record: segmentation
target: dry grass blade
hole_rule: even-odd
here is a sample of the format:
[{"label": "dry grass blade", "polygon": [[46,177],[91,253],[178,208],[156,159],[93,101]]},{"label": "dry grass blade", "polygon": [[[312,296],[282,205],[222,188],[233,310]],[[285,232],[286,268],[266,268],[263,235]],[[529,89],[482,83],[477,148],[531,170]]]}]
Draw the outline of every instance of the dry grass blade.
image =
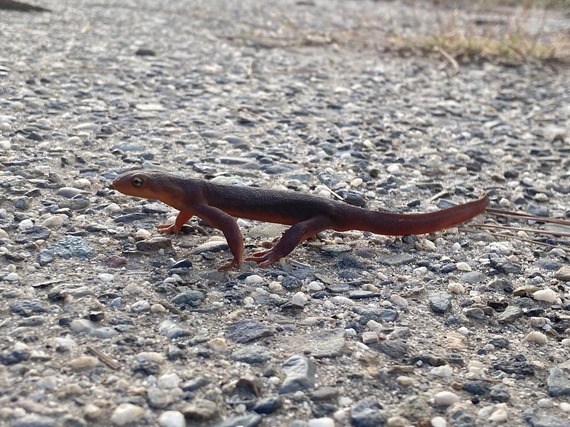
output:
[{"label": "dry grass blade", "polygon": [[477,223],[469,225],[480,228],[498,229],[516,231],[521,231],[534,234],[538,234],[549,235],[557,237],[570,237],[570,232],[554,231],[543,230],[537,229],[512,227],[494,224],[488,224]]},{"label": "dry grass blade", "polygon": [[117,370],[121,369],[121,365],[110,357],[105,354],[99,350],[91,346],[87,346],[87,350],[91,353],[95,355],[106,365],[112,369]]},{"label": "dry grass blade", "polygon": [[[560,245],[552,244],[539,241],[531,239],[527,239],[516,235],[499,233],[490,233],[495,237],[501,237],[507,239],[512,239],[544,247],[552,248],[552,249],[556,248],[564,251],[570,253],[570,248],[561,247]],[[465,229],[471,232],[476,232],[473,230]]]},{"label": "dry grass blade", "polygon": [[497,209],[491,208],[487,208],[486,211],[487,214],[522,219],[525,220],[529,220],[538,222],[542,222],[553,223],[561,225],[570,226],[570,220],[566,220],[559,218],[554,218],[538,216],[530,215],[524,213],[513,211],[508,211]]}]

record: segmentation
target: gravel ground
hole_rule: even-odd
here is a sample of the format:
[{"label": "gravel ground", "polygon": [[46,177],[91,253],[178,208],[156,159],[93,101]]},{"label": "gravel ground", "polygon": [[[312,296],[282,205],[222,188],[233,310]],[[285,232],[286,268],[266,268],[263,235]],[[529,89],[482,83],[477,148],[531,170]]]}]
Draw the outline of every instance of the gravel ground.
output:
[{"label": "gravel ground", "polygon": [[[185,235],[164,238],[153,228],[177,213],[166,205],[117,194],[107,186],[116,175],[132,167],[163,169],[219,182],[302,191],[330,197],[330,189],[356,205],[406,212],[434,210],[490,193],[492,206],[542,216],[570,218],[570,81],[568,68],[530,63],[514,67],[487,63],[452,66],[390,49],[389,36],[430,24],[432,6],[362,1],[283,1],[268,5],[254,1],[41,1],[52,13],[0,12],[0,424],[8,426],[285,426],[289,427],[370,426],[567,426],[570,415],[570,273],[567,238],[464,226],[426,236],[388,237],[359,232],[327,233],[299,247],[279,264],[265,270],[250,264],[226,274],[215,270],[230,257],[221,233],[193,220]],[[284,227],[241,220],[248,254],[280,233]],[[477,221],[569,233],[569,227],[485,216]],[[556,20],[557,28],[568,28],[568,20]],[[518,239],[537,239],[553,248]]]}]

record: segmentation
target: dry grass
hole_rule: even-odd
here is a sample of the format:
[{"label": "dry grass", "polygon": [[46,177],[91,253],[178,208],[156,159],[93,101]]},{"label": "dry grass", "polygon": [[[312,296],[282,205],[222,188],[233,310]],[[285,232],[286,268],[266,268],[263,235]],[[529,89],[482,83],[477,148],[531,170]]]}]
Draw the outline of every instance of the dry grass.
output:
[{"label": "dry grass", "polygon": [[431,34],[421,34],[407,40],[409,46],[415,46],[425,52],[442,54],[449,60],[458,63],[474,61],[498,61],[512,63],[544,61],[564,63],[570,63],[570,32],[558,23],[565,19],[570,19],[570,0],[483,0],[467,2],[440,1],[436,2],[436,21]]}]

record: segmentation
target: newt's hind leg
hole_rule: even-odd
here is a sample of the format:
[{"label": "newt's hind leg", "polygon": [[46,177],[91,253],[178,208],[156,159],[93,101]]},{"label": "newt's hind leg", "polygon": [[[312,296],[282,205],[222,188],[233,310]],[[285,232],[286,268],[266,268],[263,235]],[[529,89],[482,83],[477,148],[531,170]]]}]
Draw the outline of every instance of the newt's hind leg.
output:
[{"label": "newt's hind leg", "polygon": [[332,224],[329,218],[320,215],[295,224],[288,229],[279,240],[275,246],[268,250],[258,252],[253,254],[254,255],[245,259],[248,261],[255,261],[262,267],[267,267],[274,263],[294,250],[296,246],[305,240],[316,235],[320,231],[330,228]]}]

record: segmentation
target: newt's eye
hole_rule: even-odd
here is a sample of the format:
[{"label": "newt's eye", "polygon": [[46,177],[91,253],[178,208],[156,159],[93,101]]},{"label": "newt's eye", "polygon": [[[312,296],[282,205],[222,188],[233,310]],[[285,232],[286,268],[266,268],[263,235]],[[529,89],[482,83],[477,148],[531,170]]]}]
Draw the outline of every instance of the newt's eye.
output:
[{"label": "newt's eye", "polygon": [[142,187],[142,186],[144,182],[143,178],[137,176],[132,179],[133,186],[134,185],[136,187]]}]

